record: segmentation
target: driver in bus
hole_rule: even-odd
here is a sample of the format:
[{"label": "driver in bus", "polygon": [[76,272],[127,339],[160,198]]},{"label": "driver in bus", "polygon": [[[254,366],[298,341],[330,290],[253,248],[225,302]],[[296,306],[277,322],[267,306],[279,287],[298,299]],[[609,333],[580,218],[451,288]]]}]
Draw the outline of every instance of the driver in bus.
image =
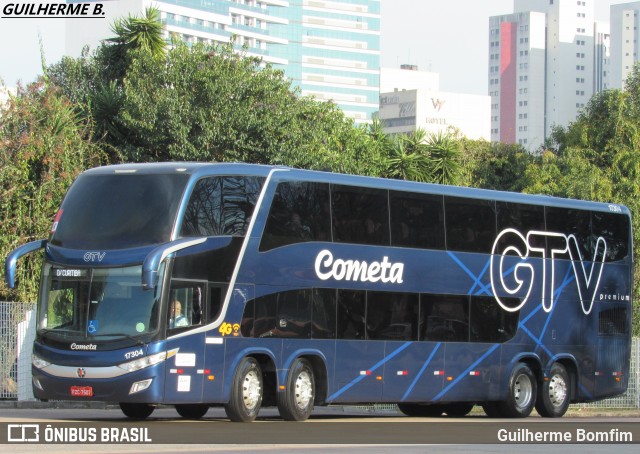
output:
[{"label": "driver in bus", "polygon": [[186,317],[182,313],[182,303],[176,298],[174,298],[171,303],[169,326],[171,328],[183,327],[188,325],[188,321]]}]

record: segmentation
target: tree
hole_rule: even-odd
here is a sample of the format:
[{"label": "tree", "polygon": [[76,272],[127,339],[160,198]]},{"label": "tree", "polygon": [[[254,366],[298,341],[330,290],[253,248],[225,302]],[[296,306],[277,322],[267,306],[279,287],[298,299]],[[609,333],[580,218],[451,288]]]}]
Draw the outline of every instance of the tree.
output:
[{"label": "tree", "polygon": [[476,140],[462,139],[462,167],[461,184],[480,188],[520,192],[524,189],[523,178],[528,167],[534,160],[534,156],[526,151],[522,146],[515,144],[505,144],[497,142],[488,142],[484,140]]},{"label": "tree", "polygon": [[462,168],[461,163],[461,156],[460,141],[456,139],[453,135],[440,132],[434,134],[430,134],[427,142],[426,149],[432,162],[432,181],[436,183],[445,184],[458,184],[460,180]]},{"label": "tree", "polygon": [[431,181],[432,177],[431,160],[424,142],[427,133],[423,129],[419,129],[410,134],[400,134],[393,137],[386,149],[385,169],[382,175],[391,178],[425,182]]},{"label": "tree", "polygon": [[[41,81],[31,84],[25,89],[20,86],[16,96],[0,109],[0,182],[1,192],[0,207],[2,211],[3,233],[0,237],[0,256],[5,257],[16,247],[30,241],[48,237],[53,220],[66,190],[78,174],[86,168],[101,163],[103,156],[100,148],[90,141],[92,124],[85,119],[80,118],[73,106],[56,88],[48,87]],[[20,284],[16,290],[9,290],[4,283],[0,284],[0,298],[6,300],[35,301],[41,265],[41,256],[34,254],[23,258],[18,266],[17,279]]]},{"label": "tree", "polygon": [[163,35],[163,26],[160,20],[160,9],[148,6],[143,17],[130,16],[116,20],[112,26],[113,37],[106,39],[106,45],[101,47],[100,59],[105,72],[105,79],[109,81],[114,80],[121,81],[124,77],[135,56],[135,51],[141,51],[150,55],[154,58],[163,59],[167,45]]},{"label": "tree", "polygon": [[280,70],[262,64],[260,60],[235,52],[231,44],[212,46],[200,43],[190,46],[178,42],[167,54],[164,61],[149,57],[144,51],[137,52],[123,85],[123,104],[116,120],[123,133],[124,141],[120,146],[126,160],[137,161],[183,160],[210,161],[241,161],[259,163],[276,163],[311,168],[372,174],[375,159],[361,159],[367,152],[367,144],[371,142],[364,129],[355,127],[335,105],[300,96]]}]

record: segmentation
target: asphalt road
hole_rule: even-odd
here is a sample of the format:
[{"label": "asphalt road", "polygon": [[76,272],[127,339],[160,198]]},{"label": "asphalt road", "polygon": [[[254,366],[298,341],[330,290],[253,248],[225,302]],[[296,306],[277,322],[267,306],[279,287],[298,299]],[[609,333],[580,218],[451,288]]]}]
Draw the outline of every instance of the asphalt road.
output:
[{"label": "asphalt road", "polygon": [[[379,412],[372,414],[357,408],[318,408],[307,422],[298,423],[281,421],[275,409],[263,409],[255,423],[229,423],[222,408],[211,408],[202,420],[194,421],[183,420],[172,408],[159,408],[145,421],[130,421],[116,408],[0,408],[0,452],[20,453],[25,452],[59,453],[88,452],[92,453],[163,452],[289,452],[314,451],[384,453],[392,451],[409,452],[445,451],[450,452],[538,452],[542,449],[561,450],[568,454],[611,450],[614,443],[616,453],[637,452],[640,439],[640,417],[624,415],[601,417],[568,417],[552,420],[533,416],[522,420],[490,419],[479,413],[462,418],[408,418],[393,412]],[[522,443],[536,439],[553,443],[548,445]],[[584,446],[589,441],[607,442]],[[28,441],[37,439],[39,443]]]}]

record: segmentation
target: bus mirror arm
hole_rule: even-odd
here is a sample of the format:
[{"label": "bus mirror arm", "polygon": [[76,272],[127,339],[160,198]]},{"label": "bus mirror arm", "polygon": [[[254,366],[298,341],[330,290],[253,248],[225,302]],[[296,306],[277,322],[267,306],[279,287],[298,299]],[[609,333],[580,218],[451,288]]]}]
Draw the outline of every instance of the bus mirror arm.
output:
[{"label": "bus mirror arm", "polygon": [[146,257],[143,263],[142,270],[142,289],[147,290],[154,289],[157,284],[159,269],[160,265],[165,258],[174,252],[204,243],[208,239],[204,237],[200,238],[186,238],[177,240],[160,245],[151,251]]},{"label": "bus mirror arm", "polygon": [[17,264],[17,260],[23,256],[45,247],[47,243],[47,239],[41,239],[27,243],[13,250],[8,256],[5,263],[5,281],[9,288],[15,288],[15,277]]}]

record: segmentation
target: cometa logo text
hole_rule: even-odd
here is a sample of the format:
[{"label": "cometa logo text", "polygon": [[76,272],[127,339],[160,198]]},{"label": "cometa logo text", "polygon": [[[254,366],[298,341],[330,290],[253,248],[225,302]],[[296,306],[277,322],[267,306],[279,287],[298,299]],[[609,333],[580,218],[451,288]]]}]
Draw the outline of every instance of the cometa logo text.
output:
[{"label": "cometa logo text", "polygon": [[404,263],[393,263],[389,262],[388,257],[384,256],[381,262],[375,261],[369,263],[365,261],[337,259],[334,260],[333,254],[328,250],[322,250],[317,256],[315,262],[315,271],[317,276],[322,280],[327,280],[332,278],[338,281],[344,280],[350,281],[394,283],[403,283],[403,277]]}]

